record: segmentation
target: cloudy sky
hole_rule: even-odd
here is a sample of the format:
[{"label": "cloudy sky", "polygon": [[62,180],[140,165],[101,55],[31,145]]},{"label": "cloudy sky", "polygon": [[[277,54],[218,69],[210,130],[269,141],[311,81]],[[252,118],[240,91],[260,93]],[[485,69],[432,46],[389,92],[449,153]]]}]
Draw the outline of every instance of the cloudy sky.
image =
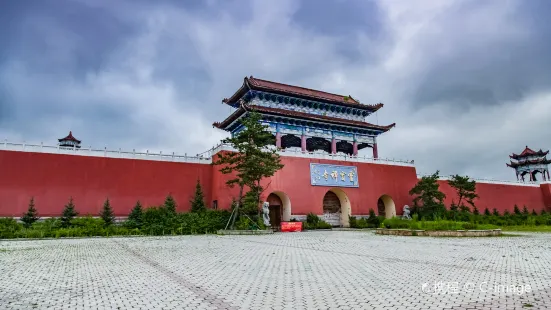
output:
[{"label": "cloudy sky", "polygon": [[546,20],[551,13],[551,2],[546,0],[415,0],[273,0],[175,0],[171,1],[123,0],[7,0],[2,2],[0,12],[0,137],[13,141],[41,142],[53,144],[71,130],[86,146],[191,153],[205,151],[226,135],[212,127],[212,122],[223,120],[231,110],[220,102],[241,86],[244,76],[251,76],[353,96],[365,103],[383,102],[385,106],[369,121],[381,124],[396,122],[398,126],[379,138],[380,157],[414,159],[419,173],[431,173],[439,168],[443,175],[458,173],[480,178],[514,179],[514,172],[505,166],[509,153],[522,151],[525,146],[547,149],[551,147],[551,27]]}]

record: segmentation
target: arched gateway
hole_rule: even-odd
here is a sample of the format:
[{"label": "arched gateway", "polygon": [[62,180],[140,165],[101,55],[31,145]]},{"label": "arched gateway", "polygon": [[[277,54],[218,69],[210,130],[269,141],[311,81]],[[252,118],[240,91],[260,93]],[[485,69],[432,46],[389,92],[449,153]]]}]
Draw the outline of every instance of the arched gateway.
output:
[{"label": "arched gateway", "polygon": [[330,190],[324,195],[323,202],[323,220],[327,222],[333,226],[349,227],[349,217],[351,214],[351,209],[350,202],[345,192],[341,189],[336,188]]},{"label": "arched gateway", "polygon": [[388,195],[382,195],[378,200],[377,206],[379,216],[385,216],[385,218],[391,218],[395,216],[396,216],[396,211],[395,204],[391,197]]},{"label": "arched gateway", "polygon": [[266,200],[269,204],[269,209],[270,223],[272,227],[278,229],[281,225],[281,221],[290,221],[291,215],[291,206],[289,197],[283,192],[276,191],[271,193]]}]

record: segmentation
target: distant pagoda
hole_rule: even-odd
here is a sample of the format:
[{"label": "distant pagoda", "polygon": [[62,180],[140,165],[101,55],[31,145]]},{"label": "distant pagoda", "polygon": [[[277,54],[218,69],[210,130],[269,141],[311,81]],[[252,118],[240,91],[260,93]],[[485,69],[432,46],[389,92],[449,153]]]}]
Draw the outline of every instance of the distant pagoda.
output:
[{"label": "distant pagoda", "polygon": [[224,99],[223,103],[237,109],[224,120],[213,124],[217,128],[230,132],[234,135],[243,129],[239,121],[251,111],[259,112],[262,116],[262,123],[268,126],[276,141],[276,147],[282,150],[293,148],[303,152],[322,152],[332,154],[342,153],[351,156],[357,156],[360,149],[372,147],[374,159],[378,157],[377,136],[393,128],[395,124],[382,126],[366,122],[366,117],[383,107],[383,103],[373,104],[364,104],[349,96],[338,95],[316,90],[259,79],[252,77],[245,77],[242,86],[229,98]]},{"label": "distant pagoda", "polygon": [[70,131],[68,135],[65,137],[57,140],[59,141],[58,145],[61,147],[80,148],[81,141],[77,139],[72,135],[72,131]]},{"label": "distant pagoda", "polygon": [[549,173],[548,165],[551,163],[551,160],[546,159],[546,155],[550,152],[540,150],[536,152],[527,146],[522,153],[518,155],[513,153],[513,154],[509,156],[512,159],[510,163],[507,164],[508,167],[514,168],[516,172],[517,180],[525,181],[525,175],[529,173],[529,181],[537,181],[536,176],[537,173],[541,173],[544,181],[551,180]]}]

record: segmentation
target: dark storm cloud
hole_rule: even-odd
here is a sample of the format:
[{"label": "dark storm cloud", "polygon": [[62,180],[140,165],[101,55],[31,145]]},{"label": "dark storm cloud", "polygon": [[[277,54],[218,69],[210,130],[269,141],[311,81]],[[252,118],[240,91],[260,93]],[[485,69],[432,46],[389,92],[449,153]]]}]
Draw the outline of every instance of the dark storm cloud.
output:
[{"label": "dark storm cloud", "polygon": [[416,159],[419,172],[469,173],[475,176],[509,177],[514,175],[503,164],[509,153],[528,144],[544,148],[550,124],[543,114],[548,113],[546,94],[551,93],[551,38],[547,18],[551,12],[549,1],[470,1],[435,1],[289,0],[267,1],[226,0],[185,1],[173,0],[45,0],[41,1],[6,1],[0,13],[0,137],[53,144],[70,130],[87,146],[132,149],[144,149],[195,153],[203,151],[219,141],[221,133],[211,128],[211,122],[224,119],[231,110],[219,102],[241,86],[243,77],[251,75],[271,80],[352,95],[367,103],[384,102],[385,106],[373,121],[382,124],[396,122],[398,126],[380,138],[380,154],[385,157]]},{"label": "dark storm cloud", "polygon": [[[507,27],[503,28],[496,39],[493,32],[489,33],[483,26],[478,29],[467,20],[462,18],[464,14],[446,15],[446,31],[422,47],[426,54],[437,53],[439,49],[454,49],[446,55],[436,58],[424,67],[424,75],[413,97],[414,107],[434,104],[451,105],[463,108],[473,105],[497,105],[521,100],[531,93],[548,89],[551,85],[551,75],[547,74],[551,71],[551,28],[546,24],[551,10],[551,1],[523,1],[514,13],[509,16],[511,24],[519,24],[523,28]],[[471,5],[466,8],[458,7],[458,13],[468,9],[473,10]],[[486,27],[496,27],[490,24]]]}]

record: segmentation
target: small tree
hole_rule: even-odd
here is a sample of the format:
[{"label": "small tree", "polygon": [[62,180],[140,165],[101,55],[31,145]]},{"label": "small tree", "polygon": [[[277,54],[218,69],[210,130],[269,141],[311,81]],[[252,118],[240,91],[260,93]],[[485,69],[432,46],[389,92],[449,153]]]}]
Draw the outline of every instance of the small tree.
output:
[{"label": "small tree", "polygon": [[514,207],[514,211],[513,209],[514,214],[519,216],[523,214],[522,213],[517,205],[515,203]]},{"label": "small tree", "polygon": [[100,214],[100,216],[103,220],[106,227],[107,227],[113,224],[115,220],[114,214],[108,198],[107,198],[103,205],[103,208]]},{"label": "small tree", "polygon": [[476,193],[476,183],[474,180],[470,180],[468,176],[453,175],[449,181],[448,179],[448,184],[457,191],[458,200],[457,205],[461,211],[471,211],[465,204],[466,203],[474,208],[475,206],[474,199],[478,197]]},{"label": "small tree", "polygon": [[490,216],[491,214],[488,208],[485,208],[484,213],[485,216]]},{"label": "small tree", "polygon": [[61,226],[65,228],[69,227],[71,226],[71,222],[78,214],[79,213],[75,210],[75,206],[73,202],[73,198],[71,196],[69,202],[69,203],[65,205],[64,209],[62,213],[61,222]]},{"label": "small tree", "polygon": [[135,206],[131,211],[127,219],[127,226],[131,228],[138,228],[138,229],[142,227],[143,219],[143,209],[141,204],[140,201],[137,201]]},{"label": "small tree", "polygon": [[435,219],[440,218],[445,214],[446,210],[443,201],[446,196],[439,189],[438,179],[439,177],[439,171],[436,171],[433,175],[422,177],[414,187],[409,192],[410,195],[415,195],[413,201],[415,208],[419,212],[422,217]]},{"label": "small tree", "polygon": [[202,212],[206,210],[206,204],[205,206],[204,196],[201,185],[199,179],[197,179],[196,188],[193,200],[190,201],[191,205],[191,212]]},{"label": "small tree", "polygon": [[164,203],[164,207],[166,208],[168,212],[175,215],[177,206],[176,202],[170,193],[166,198]]},{"label": "small tree", "polygon": [[477,207],[475,206],[473,206],[473,215],[477,216],[481,214],[480,213]]},{"label": "small tree", "polygon": [[[254,189],[253,193],[255,197],[257,210],[260,203],[260,198],[263,188],[260,184],[262,179],[273,176],[275,172],[283,168],[276,148],[269,148],[275,144],[274,135],[267,129],[269,128],[261,123],[262,115],[252,110],[248,115],[240,120],[240,122],[244,129],[232,137],[223,140],[222,142],[229,144],[235,148],[237,152],[219,152],[213,161],[213,165],[217,165],[221,166],[220,171],[224,174],[231,174],[234,176],[225,183],[230,187],[239,185],[239,195],[237,200],[236,211],[237,214],[242,203],[244,187]],[[233,229],[236,217],[234,215],[231,220],[231,224],[230,228]]]},{"label": "small tree", "polygon": [[537,216],[537,213],[535,209],[533,209],[531,215],[533,216]]},{"label": "small tree", "polygon": [[499,211],[495,208],[494,208],[492,213],[494,217],[495,216],[500,216]]},{"label": "small tree", "polygon": [[29,206],[27,212],[22,215],[21,220],[23,222],[25,227],[27,228],[31,227],[33,223],[37,221],[39,218],[37,214],[37,211],[34,204],[34,197],[31,197],[29,204]]}]

